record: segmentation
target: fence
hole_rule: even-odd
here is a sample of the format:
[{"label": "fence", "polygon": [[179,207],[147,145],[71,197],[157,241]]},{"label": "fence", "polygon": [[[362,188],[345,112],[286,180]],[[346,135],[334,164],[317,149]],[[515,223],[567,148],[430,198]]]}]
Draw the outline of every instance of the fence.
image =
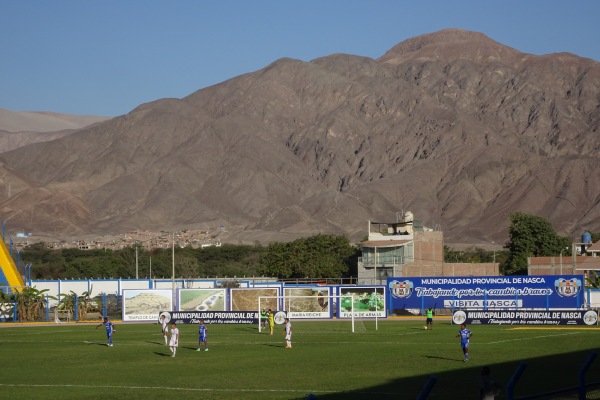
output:
[{"label": "fence", "polygon": [[528,365],[522,361],[518,366],[506,387],[506,400],[552,399],[555,400],[562,399],[567,400],[574,399],[584,400],[600,398],[600,382],[586,383],[586,373],[597,356],[597,352],[591,352],[581,366],[578,372],[577,377],[578,382],[577,386],[551,392],[518,397],[514,395],[516,385]]}]

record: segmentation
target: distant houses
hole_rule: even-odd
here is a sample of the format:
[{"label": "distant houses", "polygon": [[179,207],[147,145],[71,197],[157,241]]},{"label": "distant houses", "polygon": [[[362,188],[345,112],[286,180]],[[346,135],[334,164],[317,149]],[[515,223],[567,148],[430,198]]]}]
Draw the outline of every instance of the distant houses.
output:
[{"label": "distant houses", "polygon": [[545,257],[528,257],[528,275],[583,275],[589,278],[591,275],[591,271],[600,271],[600,241],[593,243],[591,241],[591,235],[582,234],[581,241],[573,242],[570,249],[564,249],[569,251],[565,253],[570,255],[563,255],[563,252],[557,256]]},{"label": "distant houses", "polygon": [[[173,240],[173,232],[131,231],[124,234],[118,235],[107,235],[100,238],[86,239],[78,239],[70,241],[60,240],[48,240],[43,237],[37,237],[33,235],[27,236],[17,236],[13,241],[14,247],[18,250],[35,243],[44,242],[49,249],[59,249],[76,248],[80,250],[94,250],[101,249],[120,250],[124,248],[133,246],[137,243],[147,250],[172,248]],[[221,244],[217,234],[205,230],[186,230],[174,233],[175,245],[178,247],[205,248],[215,246],[220,248]]]}]

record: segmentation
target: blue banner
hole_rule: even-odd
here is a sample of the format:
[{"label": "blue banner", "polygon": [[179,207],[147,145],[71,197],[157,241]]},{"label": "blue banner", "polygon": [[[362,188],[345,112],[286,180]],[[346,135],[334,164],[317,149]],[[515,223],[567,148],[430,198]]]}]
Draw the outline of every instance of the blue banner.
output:
[{"label": "blue banner", "polygon": [[583,289],[583,275],[566,275],[564,276],[475,276],[453,277],[400,277],[388,278],[387,283],[390,302],[390,310],[392,314],[403,310],[423,310],[430,307],[437,309],[443,308],[452,309],[478,309],[482,310],[531,308],[532,309],[566,309],[579,308],[584,304]]},{"label": "blue banner", "polygon": [[201,319],[207,324],[258,324],[259,318],[259,313],[256,311],[161,311],[158,316],[158,322],[163,315],[167,323],[186,324],[197,324]]},{"label": "blue banner", "polygon": [[598,321],[598,313],[594,310],[559,310],[553,309],[552,311],[538,310],[529,310],[515,311],[505,310],[501,311],[465,310],[458,310],[453,313],[453,323],[459,325],[463,323],[470,325],[485,324],[524,326],[557,325],[597,325]]}]

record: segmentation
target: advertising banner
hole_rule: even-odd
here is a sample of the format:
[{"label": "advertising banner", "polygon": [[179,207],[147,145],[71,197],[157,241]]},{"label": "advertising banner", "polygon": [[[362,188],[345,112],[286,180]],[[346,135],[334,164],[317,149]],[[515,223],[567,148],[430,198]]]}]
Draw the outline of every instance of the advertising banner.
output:
[{"label": "advertising banner", "polygon": [[122,321],[150,321],[154,322],[160,310],[173,309],[172,290],[162,289],[143,289],[139,290],[133,289],[123,289]]},{"label": "advertising banner", "polygon": [[258,324],[259,313],[250,311],[202,311],[163,311],[153,317],[156,318],[160,321],[161,316],[165,316],[166,321],[170,324],[172,323],[181,324],[196,324],[201,320],[203,320],[205,324]]},{"label": "advertising banner", "polygon": [[278,304],[279,288],[232,288],[230,291],[230,310],[235,311],[243,311],[258,310],[259,306],[259,298],[262,298],[260,304],[261,309],[270,309],[275,310],[279,309]]},{"label": "advertising banner", "polygon": [[598,313],[594,310],[571,310],[531,311],[527,310],[523,311],[499,310],[490,311],[476,310],[460,310],[454,312],[452,321],[456,324],[487,324],[504,325],[527,326],[554,325],[596,325],[598,322]]},{"label": "advertising banner", "polygon": [[340,300],[338,306],[338,318],[352,318],[352,299],[354,299],[354,318],[386,318],[385,286],[366,286],[364,287],[339,287]]},{"label": "advertising banner", "polygon": [[420,310],[430,307],[436,308],[493,310],[494,309],[511,309],[516,310],[521,308],[538,309],[578,309],[584,304],[583,289],[583,275],[567,275],[565,276],[502,276],[430,277],[388,278],[387,282],[390,298],[392,313],[396,310],[416,309]]},{"label": "advertising banner", "polygon": [[179,305],[178,309],[181,311],[224,311],[225,307],[226,289],[220,288],[213,289],[180,289],[178,293]]},{"label": "advertising banner", "polygon": [[284,288],[284,307],[292,319],[332,318],[332,309],[330,293],[330,287],[303,287],[301,288]]},{"label": "advertising banner", "polygon": [[3,322],[12,321],[14,317],[14,303],[0,303],[0,322]]}]

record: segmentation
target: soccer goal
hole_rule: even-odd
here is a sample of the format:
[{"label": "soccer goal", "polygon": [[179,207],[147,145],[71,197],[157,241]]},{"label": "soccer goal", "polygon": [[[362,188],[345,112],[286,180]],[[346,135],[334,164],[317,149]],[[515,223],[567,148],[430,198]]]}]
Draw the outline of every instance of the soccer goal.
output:
[{"label": "soccer goal", "polygon": [[[310,296],[282,296],[259,296],[258,301],[258,308],[259,322],[258,326],[259,332],[262,332],[262,324],[264,318],[261,313],[264,304],[275,299],[279,307],[281,307],[280,311],[275,314],[275,323],[279,324],[283,323],[281,314],[279,314],[282,310],[285,314],[284,318],[294,319],[294,316],[300,314],[305,318],[310,318],[311,314],[314,314],[314,318],[329,318],[332,310],[339,306],[344,299],[349,299],[352,330],[354,334],[355,328],[354,295],[332,295]],[[312,311],[314,306],[313,302],[316,302],[316,305],[321,308],[321,311]],[[322,310],[327,306],[327,311]]]}]

